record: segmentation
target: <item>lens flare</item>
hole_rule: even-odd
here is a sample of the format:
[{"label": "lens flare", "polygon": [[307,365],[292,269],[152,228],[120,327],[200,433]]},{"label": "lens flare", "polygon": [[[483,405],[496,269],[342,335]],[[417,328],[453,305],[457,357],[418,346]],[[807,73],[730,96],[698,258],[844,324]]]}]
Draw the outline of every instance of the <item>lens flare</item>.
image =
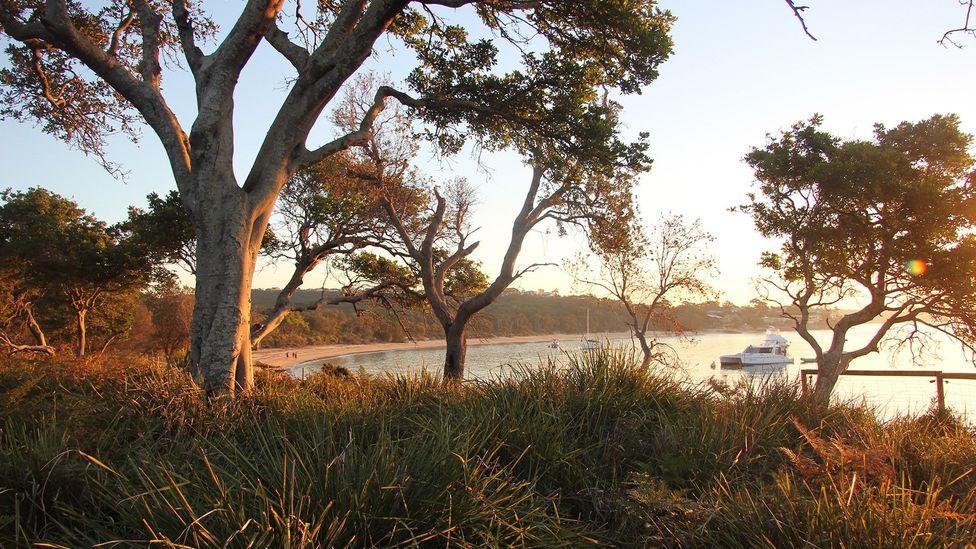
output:
[{"label": "lens flare", "polygon": [[924,260],[914,259],[907,262],[906,269],[908,273],[914,276],[920,276],[924,275],[927,269],[927,265]]}]

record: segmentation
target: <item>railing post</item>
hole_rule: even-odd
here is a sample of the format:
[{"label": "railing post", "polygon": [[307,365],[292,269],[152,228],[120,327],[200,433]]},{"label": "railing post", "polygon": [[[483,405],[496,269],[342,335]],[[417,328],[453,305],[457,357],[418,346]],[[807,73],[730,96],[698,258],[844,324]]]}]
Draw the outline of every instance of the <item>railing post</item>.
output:
[{"label": "railing post", "polygon": [[945,411],[945,404],[944,383],[944,379],[941,372],[936,372],[936,378],[937,400],[939,414],[943,414]]}]

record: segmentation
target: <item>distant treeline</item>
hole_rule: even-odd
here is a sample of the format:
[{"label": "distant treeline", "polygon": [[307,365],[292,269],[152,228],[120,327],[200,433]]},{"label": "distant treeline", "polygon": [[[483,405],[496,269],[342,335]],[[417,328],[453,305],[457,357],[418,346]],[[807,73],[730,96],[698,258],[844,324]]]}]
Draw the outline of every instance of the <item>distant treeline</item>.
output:
[{"label": "distant treeline", "polygon": [[[589,296],[560,296],[554,293],[524,292],[509,290],[475,320],[469,337],[560,334],[584,334],[589,311],[590,332],[596,334],[626,332],[627,328],[622,307],[617,301]],[[374,305],[359,314],[349,305],[321,307],[318,311],[290,314],[282,325],[263,342],[264,347],[286,347],[318,344],[391,342],[444,337],[440,327],[425,311],[415,310],[405,311],[395,315]],[[711,302],[678,305],[673,308],[673,317],[681,329],[690,331],[711,330],[761,330],[770,325],[787,326],[786,321],[778,316],[777,311],[757,301],[743,307],[727,302]],[[257,322],[273,304],[279,290],[256,289],[251,293]],[[336,293],[322,290],[300,290],[296,296],[296,303],[307,304]]]}]

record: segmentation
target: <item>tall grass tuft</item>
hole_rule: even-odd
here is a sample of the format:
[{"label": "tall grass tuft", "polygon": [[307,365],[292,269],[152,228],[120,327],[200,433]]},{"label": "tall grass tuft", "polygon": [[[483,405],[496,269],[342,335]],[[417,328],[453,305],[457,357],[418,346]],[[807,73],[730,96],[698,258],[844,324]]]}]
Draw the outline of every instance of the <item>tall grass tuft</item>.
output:
[{"label": "tall grass tuft", "polygon": [[607,350],[538,365],[516,364],[507,377],[449,385],[427,373],[374,377],[330,371],[299,380],[264,371],[253,393],[234,400],[206,397],[181,369],[136,358],[108,357],[100,362],[9,360],[0,365],[0,545],[224,547],[502,546],[573,547],[592,545],[697,547],[876,546],[963,546],[976,537],[976,433],[953,417],[935,414],[881,422],[868,410],[848,404],[824,411],[806,402],[790,379],[774,378],[731,385],[687,383],[670,370],[640,369],[630,353]]}]

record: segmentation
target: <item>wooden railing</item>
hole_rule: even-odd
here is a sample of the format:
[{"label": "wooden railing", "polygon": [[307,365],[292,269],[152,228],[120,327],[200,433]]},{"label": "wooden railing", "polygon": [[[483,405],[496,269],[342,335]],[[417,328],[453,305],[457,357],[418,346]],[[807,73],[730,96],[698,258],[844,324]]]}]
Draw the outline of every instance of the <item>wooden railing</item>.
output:
[{"label": "wooden railing", "polygon": [[[946,379],[976,380],[976,373],[954,372],[946,372],[935,370],[847,370],[840,375],[888,377],[931,377],[936,384],[936,392],[939,412],[945,411],[945,394],[944,385]],[[801,375],[802,389],[805,394],[808,390],[808,378],[818,374],[818,369],[801,369]]]}]

